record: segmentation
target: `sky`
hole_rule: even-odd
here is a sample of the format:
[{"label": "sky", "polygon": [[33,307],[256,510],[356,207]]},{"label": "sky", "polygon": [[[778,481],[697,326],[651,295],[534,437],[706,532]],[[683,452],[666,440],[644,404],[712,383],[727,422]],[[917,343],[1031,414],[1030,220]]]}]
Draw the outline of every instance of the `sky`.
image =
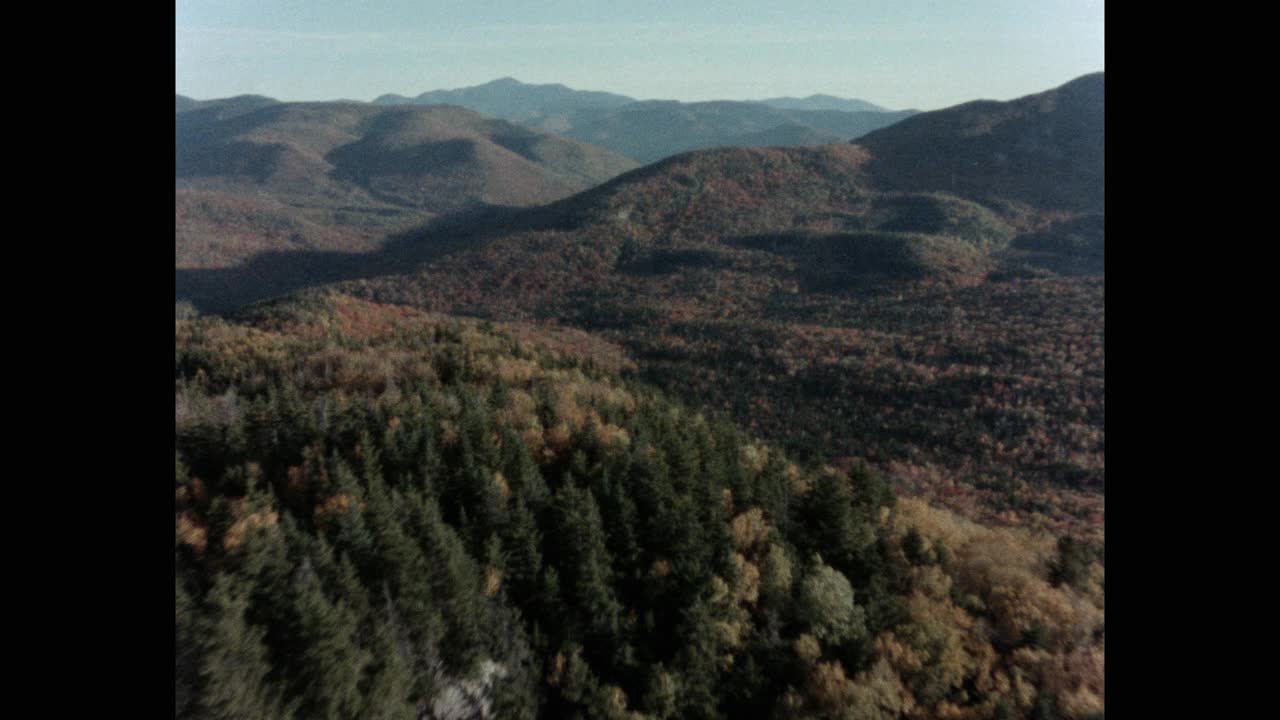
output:
[{"label": "sky", "polygon": [[585,0],[388,0],[358,3],[347,0],[176,0],[175,92],[199,99],[258,93],[282,100],[369,100],[386,93],[414,96],[429,90],[465,87],[508,76],[529,83],[562,83],[576,89],[611,91],[640,99],[741,100],[822,93],[865,100],[893,109],[936,109],[976,99],[1006,100],[1055,87],[1084,74],[1104,70],[1104,8],[1102,0],[788,0],[602,2]]}]

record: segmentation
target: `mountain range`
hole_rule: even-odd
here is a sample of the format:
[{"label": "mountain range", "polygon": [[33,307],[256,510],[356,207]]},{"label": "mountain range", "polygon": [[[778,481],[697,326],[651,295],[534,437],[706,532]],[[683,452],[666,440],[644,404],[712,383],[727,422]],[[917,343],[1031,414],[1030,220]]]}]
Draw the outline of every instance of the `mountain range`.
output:
[{"label": "mountain range", "polygon": [[[179,271],[179,281],[204,308],[228,308],[227,288],[257,288],[237,301],[346,278],[335,290],[367,300],[498,320],[548,321],[587,330],[629,349],[644,376],[689,398],[711,398],[745,424],[781,441],[790,451],[826,457],[873,457],[903,482],[938,489],[920,479],[940,470],[970,479],[939,500],[975,515],[1038,507],[1043,521],[1084,534],[1099,526],[1103,461],[1102,428],[1103,167],[1103,75],[1097,74],[1010,103],[974,103],[922,114],[857,142],[798,148],[724,148],[684,153],[626,173],[576,195],[529,208],[481,208],[464,217],[444,217],[393,236],[374,252],[264,253],[238,268]],[[974,397],[1000,398],[976,414]]]},{"label": "mountain range", "polygon": [[227,267],[265,250],[368,250],[390,231],[416,225],[436,216],[488,206],[527,206],[548,202],[592,186],[636,166],[634,161],[580,142],[495,119],[456,106],[384,107],[361,103],[283,103],[253,95],[194,104],[179,96],[175,122],[175,168],[178,216],[177,267]]},{"label": "mountain range", "polygon": [[563,85],[533,85],[506,78],[475,87],[427,92],[414,98],[386,94],[374,100],[374,104],[399,105],[456,104],[489,115],[588,142],[646,163],[689,150],[723,146],[812,145],[850,140],[915,114],[913,110],[892,112],[862,100],[815,95],[804,98],[777,98],[760,101],[720,101],[685,103],[676,101],[640,100],[610,93],[572,90]]},{"label": "mountain range", "polygon": [[[284,103],[251,95],[204,103],[177,96],[175,401],[176,715],[182,717],[648,717],[1101,718],[1105,709],[1105,81],[1101,72],[1010,102],[979,101],[909,117],[853,140],[836,132],[865,111],[784,110],[759,104],[637,102],[572,111],[573,131],[639,155],[695,146],[645,165],[583,141],[452,105]],[[775,113],[802,114],[806,121],[769,125]]]}]

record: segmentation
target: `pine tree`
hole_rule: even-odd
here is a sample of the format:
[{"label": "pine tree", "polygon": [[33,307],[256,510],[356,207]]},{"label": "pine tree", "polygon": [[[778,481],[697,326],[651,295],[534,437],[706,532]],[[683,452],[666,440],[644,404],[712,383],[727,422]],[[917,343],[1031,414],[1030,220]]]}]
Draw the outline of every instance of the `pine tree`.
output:
[{"label": "pine tree", "polygon": [[601,648],[617,649],[621,640],[621,607],[611,586],[612,560],[607,548],[599,510],[590,490],[577,488],[570,476],[555,496],[561,577],[570,602],[578,610],[578,620],[586,632],[587,637],[593,640],[592,649]]},{"label": "pine tree", "polygon": [[198,611],[197,605],[188,592],[180,576],[176,579],[175,604],[175,717],[185,717],[196,696],[198,689],[200,662],[199,649],[197,645],[199,640]]},{"label": "pine tree", "polygon": [[208,596],[209,611],[201,633],[201,670],[202,692],[198,702],[198,717],[220,720],[280,719],[293,717],[293,708],[284,706],[280,692],[267,681],[271,669],[263,642],[264,630],[246,623],[245,614],[249,604],[247,594],[231,575],[221,575],[215,582]]},{"label": "pine tree", "polygon": [[384,590],[383,609],[380,617],[374,624],[372,661],[369,667],[369,678],[364,715],[372,720],[416,720],[417,713],[412,700],[414,693],[414,680],[411,656],[408,651],[408,643],[400,627],[389,592]]},{"label": "pine tree", "polygon": [[480,574],[475,562],[467,552],[460,537],[443,519],[433,498],[412,494],[406,499],[410,512],[410,536],[418,541],[424,558],[429,558],[427,578],[431,588],[433,604],[440,609],[445,625],[442,650],[450,669],[460,674],[466,674],[479,656],[481,632],[479,626]]},{"label": "pine tree", "polygon": [[518,598],[533,598],[539,590],[537,584],[543,565],[541,547],[541,534],[533,514],[525,504],[523,499],[517,495],[511,510],[510,520],[504,528],[503,539],[506,560],[504,574],[509,584],[512,596]]},{"label": "pine tree", "polygon": [[363,701],[359,688],[360,679],[371,660],[367,652],[357,644],[358,618],[344,603],[331,601],[326,595],[308,557],[297,571],[293,585],[294,633],[301,651],[291,664],[294,690],[302,700],[302,710],[306,716],[334,720],[361,716]]}]

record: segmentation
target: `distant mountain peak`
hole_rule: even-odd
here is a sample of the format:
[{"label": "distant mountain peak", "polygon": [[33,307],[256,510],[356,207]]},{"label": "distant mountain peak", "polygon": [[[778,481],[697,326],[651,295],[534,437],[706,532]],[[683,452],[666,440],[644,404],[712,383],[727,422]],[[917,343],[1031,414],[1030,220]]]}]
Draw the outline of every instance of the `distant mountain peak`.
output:
[{"label": "distant mountain peak", "polygon": [[781,109],[796,110],[830,111],[835,110],[847,112],[889,112],[888,109],[861,99],[845,98],[823,93],[815,93],[802,98],[790,97],[778,97],[755,101],[762,104]]}]

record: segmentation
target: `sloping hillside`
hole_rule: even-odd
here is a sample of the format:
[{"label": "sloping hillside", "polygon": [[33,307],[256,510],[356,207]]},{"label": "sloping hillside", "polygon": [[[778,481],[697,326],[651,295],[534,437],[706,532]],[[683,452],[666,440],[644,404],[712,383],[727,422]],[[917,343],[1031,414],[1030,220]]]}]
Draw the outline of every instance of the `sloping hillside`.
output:
[{"label": "sloping hillside", "polygon": [[[581,143],[482,116],[458,107],[387,108],[355,103],[282,103],[253,96],[184,104],[180,95],[175,116],[176,256],[178,269],[208,269],[234,267],[263,252],[323,251],[364,253],[377,247],[388,234],[414,227],[436,216],[490,206],[530,206],[561,198],[635,167],[635,162]],[[244,302],[298,284],[249,279],[239,284],[218,284]],[[179,275],[179,295],[189,290],[189,276]]]},{"label": "sloping hillside", "polygon": [[590,186],[635,166],[633,162],[599,149],[486,117],[457,107],[384,108],[361,104],[327,103],[276,103],[227,118],[219,105],[176,114],[176,176],[180,185],[292,197],[302,204],[331,205],[336,202],[381,203],[438,214],[477,204],[524,205],[546,202]]},{"label": "sloping hillside", "polygon": [[1104,73],[1080,77],[1055,89],[1007,102],[977,101],[938,111],[920,114],[856,140],[873,156],[870,168],[878,184],[888,189],[939,190],[982,200],[1007,199],[1025,202],[1040,208],[1076,212],[1103,213],[1105,164]]},{"label": "sloping hillside", "polygon": [[953,194],[881,191],[869,169],[870,153],[855,145],[812,148],[728,149],[685,154],[633,172],[593,190],[542,208],[526,210],[474,235],[430,231],[409,237],[362,280],[343,285],[348,291],[376,300],[494,318],[549,319],[597,332],[632,349],[646,377],[684,396],[731,410],[737,419],[798,452],[826,458],[868,457],[920,492],[941,493],[936,500],[983,520],[1035,517],[1046,528],[1089,535],[1102,532],[1102,270],[1056,274],[1037,233],[1062,234],[1049,219],[1020,203],[1010,216]]}]

